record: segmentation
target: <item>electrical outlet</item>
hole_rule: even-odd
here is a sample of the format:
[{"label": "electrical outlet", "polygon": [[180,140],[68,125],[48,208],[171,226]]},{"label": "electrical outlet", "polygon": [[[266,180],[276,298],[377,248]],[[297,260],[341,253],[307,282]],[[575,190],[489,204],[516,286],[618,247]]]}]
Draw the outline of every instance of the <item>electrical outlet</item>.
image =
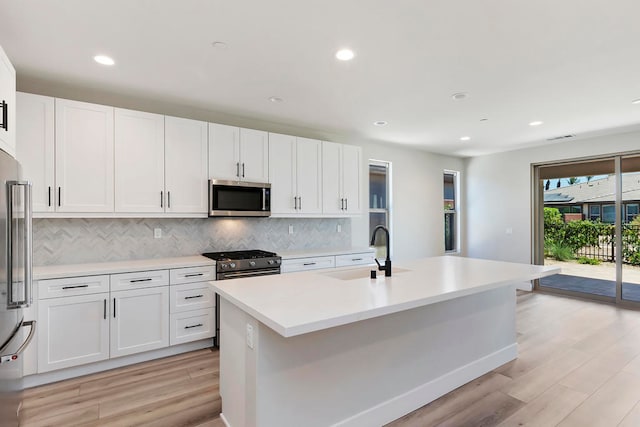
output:
[{"label": "electrical outlet", "polygon": [[246,342],[248,347],[252,349],[254,348],[254,338],[253,329],[252,325],[248,324],[246,326]]},{"label": "electrical outlet", "polygon": [[154,228],[154,238],[156,239],[158,239],[162,238],[162,232],[161,228]]},{"label": "electrical outlet", "polygon": [[288,232],[289,234],[293,234],[294,232],[293,225],[289,225],[288,228]]},{"label": "electrical outlet", "polygon": [[337,227],[337,232],[340,233],[341,233],[342,229],[342,228],[341,224],[338,224]]}]

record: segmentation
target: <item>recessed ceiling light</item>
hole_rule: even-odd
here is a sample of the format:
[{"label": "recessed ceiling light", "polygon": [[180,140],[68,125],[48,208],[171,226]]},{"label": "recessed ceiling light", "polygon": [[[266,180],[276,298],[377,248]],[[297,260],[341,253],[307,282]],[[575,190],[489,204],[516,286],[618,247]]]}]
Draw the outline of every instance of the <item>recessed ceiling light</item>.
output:
[{"label": "recessed ceiling light", "polygon": [[636,99],[632,101],[632,104],[640,104],[640,98],[638,99]]},{"label": "recessed ceiling light", "polygon": [[98,63],[102,65],[106,65],[110,66],[115,64],[115,62],[111,57],[103,55],[95,55],[93,59]]},{"label": "recessed ceiling light", "polygon": [[375,121],[373,124],[376,126],[385,126],[389,123],[386,121],[382,121],[383,120],[379,121]]},{"label": "recessed ceiling light", "polygon": [[468,93],[464,92],[458,92],[460,93],[455,93],[452,95],[452,99],[457,101],[466,99],[468,97]]},{"label": "recessed ceiling light", "polygon": [[472,138],[469,136],[463,136],[459,138],[461,139],[459,140],[464,141],[468,141]]},{"label": "recessed ceiling light", "polygon": [[212,46],[215,48],[223,49],[227,48],[227,44],[225,42],[219,41],[214,41],[213,43],[212,41]]},{"label": "recessed ceiling light", "polygon": [[268,100],[274,103],[280,103],[284,101],[282,98],[274,96],[270,97],[269,96]]},{"label": "recessed ceiling light", "polygon": [[538,126],[543,124],[543,122],[541,121],[533,121],[529,123],[529,126]]},{"label": "recessed ceiling light", "polygon": [[354,58],[355,55],[353,51],[349,49],[342,49],[338,51],[337,50],[336,55],[335,55],[337,59],[344,61],[348,61]]}]

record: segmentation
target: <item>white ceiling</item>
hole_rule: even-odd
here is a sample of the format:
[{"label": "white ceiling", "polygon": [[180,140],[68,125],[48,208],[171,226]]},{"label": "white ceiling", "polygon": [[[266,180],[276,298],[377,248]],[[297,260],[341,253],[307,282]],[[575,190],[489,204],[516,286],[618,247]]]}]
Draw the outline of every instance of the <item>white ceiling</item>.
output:
[{"label": "white ceiling", "polygon": [[[326,131],[352,137],[407,144],[438,152],[464,156],[512,149],[569,133],[579,135],[640,124],[640,105],[630,102],[640,97],[640,3],[636,0],[547,0],[525,1],[501,0],[287,0],[0,0],[0,41],[21,76],[76,85],[81,88],[101,88],[261,120]],[[341,47],[351,47],[356,53],[355,59],[347,63],[336,60],[334,54]],[[97,65],[91,58],[99,52],[114,57],[116,65],[110,68]],[[454,102],[451,94],[468,91],[468,99]],[[213,40],[227,42],[227,49],[212,48]],[[271,95],[285,99],[281,104],[268,101]],[[386,127],[372,126],[377,119],[389,122]],[[540,127],[527,126],[533,120],[545,121]],[[458,139],[466,134],[473,139],[464,143]]]}]

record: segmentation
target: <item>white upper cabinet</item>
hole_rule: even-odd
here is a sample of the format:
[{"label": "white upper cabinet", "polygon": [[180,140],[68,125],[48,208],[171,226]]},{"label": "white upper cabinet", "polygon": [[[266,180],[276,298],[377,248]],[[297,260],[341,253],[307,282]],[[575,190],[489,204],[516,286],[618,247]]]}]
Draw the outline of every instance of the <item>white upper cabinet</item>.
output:
[{"label": "white upper cabinet", "polygon": [[164,116],[160,115],[116,108],[115,113],[115,211],[127,213],[148,212],[160,213],[164,211],[165,163],[165,141]]},{"label": "white upper cabinet", "polygon": [[362,211],[361,200],[362,190],[362,151],[360,147],[351,145],[342,145],[342,188],[345,201],[345,212],[350,215],[360,214]]},{"label": "white upper cabinet", "polygon": [[298,212],[305,214],[318,214],[322,213],[322,148],[321,141],[304,138],[297,138],[296,151],[296,177],[298,200]]},{"label": "white upper cabinet", "polygon": [[207,123],[194,120],[172,117],[165,117],[165,173],[166,203],[166,212],[185,214],[190,213],[206,214],[208,201],[208,181],[207,160],[208,156]]},{"label": "white upper cabinet", "polygon": [[56,154],[55,166],[57,202],[56,211],[67,212],[105,213],[114,211],[114,107],[60,99],[56,99],[55,104],[56,112],[55,116]]},{"label": "white upper cabinet", "polygon": [[271,210],[273,215],[286,216],[300,216],[322,214],[321,141],[310,139],[271,133],[269,137],[269,175],[271,183]]},{"label": "white upper cabinet", "polygon": [[267,132],[241,128],[218,124],[209,123],[209,175],[211,179],[216,179],[255,182],[269,182],[268,167],[269,151],[268,136]]},{"label": "white upper cabinet", "polygon": [[323,141],[322,146],[322,167],[323,213],[331,215],[342,215],[347,216],[360,214],[362,210],[361,203],[361,192],[362,156],[360,147]]},{"label": "white upper cabinet", "polygon": [[16,136],[20,143],[16,148],[16,157],[23,167],[23,178],[32,182],[33,212],[54,212],[54,194],[55,185],[54,162],[54,98],[18,92],[16,96],[17,115],[21,118],[17,122]]},{"label": "white upper cabinet", "polygon": [[292,215],[297,214],[296,162],[296,136],[269,133],[269,174],[271,185],[271,211],[272,215]]},{"label": "white upper cabinet", "polygon": [[263,131],[240,128],[240,179],[244,181],[255,182],[269,182],[268,155],[269,150],[268,139],[268,133]]},{"label": "white upper cabinet", "polygon": [[16,73],[14,68],[0,45],[0,148],[12,156],[16,157]]}]

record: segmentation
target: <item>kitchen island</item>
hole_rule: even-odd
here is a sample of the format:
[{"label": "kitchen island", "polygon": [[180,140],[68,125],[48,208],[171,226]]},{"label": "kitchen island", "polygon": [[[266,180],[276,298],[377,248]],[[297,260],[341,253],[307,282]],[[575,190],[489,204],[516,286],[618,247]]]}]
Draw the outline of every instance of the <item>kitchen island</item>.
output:
[{"label": "kitchen island", "polygon": [[221,297],[220,392],[222,399],[222,417],[229,426],[369,426],[387,423],[517,357],[515,321],[515,284],[557,273],[559,268],[445,256],[424,259],[394,266],[393,276],[371,279],[368,274],[372,267],[297,273],[240,279],[210,283]]}]

